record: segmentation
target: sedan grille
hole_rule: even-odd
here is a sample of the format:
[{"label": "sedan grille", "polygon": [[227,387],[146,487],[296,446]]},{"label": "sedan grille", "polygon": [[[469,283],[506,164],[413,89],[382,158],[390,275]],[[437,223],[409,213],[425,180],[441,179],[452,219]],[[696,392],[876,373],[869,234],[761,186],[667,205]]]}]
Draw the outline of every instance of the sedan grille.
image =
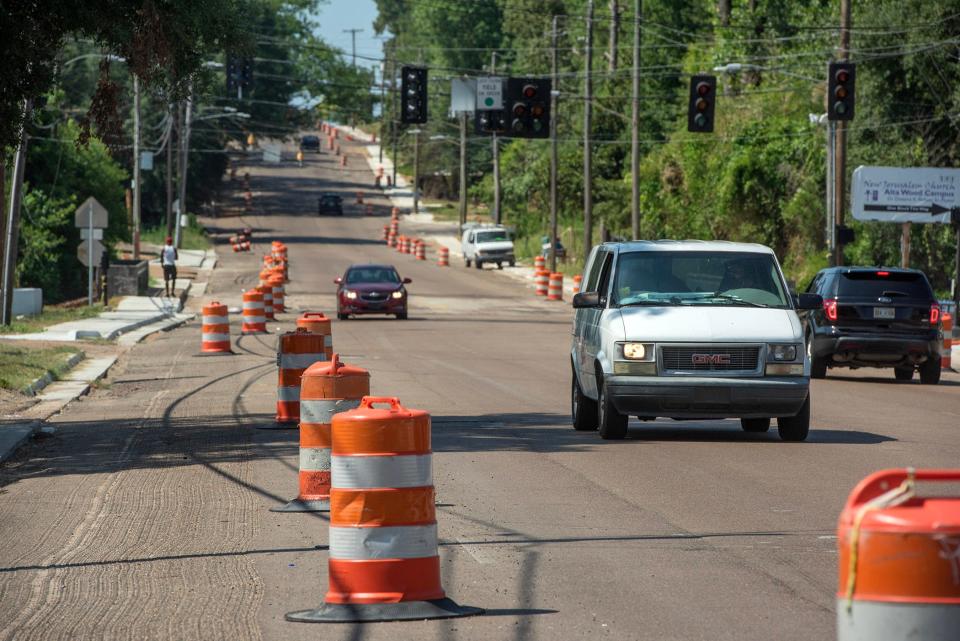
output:
[{"label": "sedan grille", "polygon": [[372,302],[382,302],[386,300],[388,296],[388,293],[376,292],[362,293],[360,297],[364,300]]},{"label": "sedan grille", "polygon": [[760,350],[758,346],[739,347],[711,346],[706,345],[701,347],[678,347],[664,346],[661,350],[662,368],[666,371],[688,371],[692,372],[707,371],[753,371],[757,369]]}]

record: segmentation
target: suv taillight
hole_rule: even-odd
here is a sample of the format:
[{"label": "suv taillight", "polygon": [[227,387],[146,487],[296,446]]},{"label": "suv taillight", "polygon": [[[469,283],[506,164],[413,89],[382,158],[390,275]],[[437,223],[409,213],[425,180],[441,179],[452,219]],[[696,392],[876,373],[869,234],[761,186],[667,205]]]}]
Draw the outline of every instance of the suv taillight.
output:
[{"label": "suv taillight", "polygon": [[931,305],[930,311],[929,320],[931,325],[935,325],[939,322],[941,310],[939,304],[935,303]]},{"label": "suv taillight", "polygon": [[838,320],[837,302],[836,299],[823,299],[823,308],[827,319],[834,322]]}]

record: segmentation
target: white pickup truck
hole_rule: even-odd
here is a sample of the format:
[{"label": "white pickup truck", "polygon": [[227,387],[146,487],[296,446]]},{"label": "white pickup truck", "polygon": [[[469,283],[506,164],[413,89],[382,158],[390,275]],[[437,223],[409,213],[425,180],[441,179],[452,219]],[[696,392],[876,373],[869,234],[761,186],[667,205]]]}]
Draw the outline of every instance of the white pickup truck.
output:
[{"label": "white pickup truck", "polygon": [[477,269],[482,269],[483,263],[495,263],[501,270],[505,262],[511,267],[515,266],[515,254],[512,233],[506,226],[474,226],[464,230],[462,238],[462,251],[466,267],[470,267],[473,263]]}]

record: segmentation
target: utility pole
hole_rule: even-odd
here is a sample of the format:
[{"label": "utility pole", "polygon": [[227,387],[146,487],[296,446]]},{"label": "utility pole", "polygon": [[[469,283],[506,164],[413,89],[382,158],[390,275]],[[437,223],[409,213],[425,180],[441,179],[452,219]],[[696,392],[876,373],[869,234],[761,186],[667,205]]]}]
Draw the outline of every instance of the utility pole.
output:
[{"label": "utility pole", "polygon": [[351,34],[352,42],[352,66],[356,69],[356,34],[364,30],[359,28],[355,28],[353,29],[344,29],[343,32]]},{"label": "utility pole", "polygon": [[550,248],[549,255],[551,272],[556,272],[556,252],[558,217],[558,167],[557,112],[558,80],[558,16],[554,15],[552,19],[551,50],[551,84],[552,88],[550,98],[550,144],[551,148],[550,165]]},{"label": "utility pole", "polygon": [[419,210],[419,166],[420,136],[421,130],[418,128],[413,130],[414,138],[414,168],[413,201],[413,213],[417,214]]},{"label": "utility pole", "polygon": [[467,153],[466,149],[467,143],[467,112],[460,112],[460,150],[459,202],[459,216],[460,224],[458,235],[462,232],[467,216]]},{"label": "utility pole", "polygon": [[395,190],[397,186],[398,145],[399,132],[398,131],[398,124],[400,120],[401,101],[400,88],[396,78],[397,63],[394,46],[394,54],[391,73],[391,82],[394,93],[394,106],[395,110],[392,115],[391,121],[392,143],[392,185]]},{"label": "utility pole", "polygon": [[191,129],[193,86],[191,81],[188,87],[188,93],[184,110],[184,119],[181,137],[181,160],[179,191],[179,211],[176,212],[177,218],[175,226],[175,246],[180,249],[182,241],[182,216],[186,215],[187,210],[186,203],[186,197],[188,177],[188,161]]},{"label": "utility pole", "polygon": [[137,261],[140,257],[141,204],[141,160],[140,156],[141,126],[140,118],[141,110],[141,95],[138,75],[133,73],[134,111],[133,168],[133,204],[132,208],[133,228],[133,258]]},{"label": "utility pole", "polygon": [[[499,147],[498,136],[496,132],[491,135],[492,141],[493,173],[494,195],[493,211],[494,215],[494,223],[500,225],[502,220],[501,209],[501,200],[499,154]],[[496,71],[496,63],[497,51],[491,52],[491,75],[495,77]]]},{"label": "utility pole", "polygon": [[592,118],[592,72],[594,0],[588,0],[586,23],[586,57],[584,85],[584,102],[583,161],[584,242],[584,257],[588,254],[592,246],[592,174],[590,138]]},{"label": "utility pole", "polygon": [[380,73],[381,77],[380,88],[381,129],[380,134],[380,140],[378,145],[379,155],[379,162],[382,168],[383,158],[383,136],[386,130],[386,126],[387,120],[386,116],[385,91],[385,74],[387,66],[386,61],[380,63]]},{"label": "utility pole", "polygon": [[610,0],[610,11],[611,15],[609,35],[608,70],[611,74],[617,72],[617,59],[620,24],[620,13],[619,0]]},{"label": "utility pole", "polygon": [[632,68],[632,104],[631,127],[631,229],[632,239],[636,240],[640,238],[639,173],[639,138],[640,104],[639,96],[640,90],[640,61],[642,5],[642,0],[634,0],[633,47]]},{"label": "utility pole", "polygon": [[[835,152],[836,162],[835,189],[835,226],[843,226],[846,198],[846,148],[847,144],[846,123],[838,122],[836,126]],[[849,60],[851,16],[851,7],[850,0],[841,0],[840,9],[841,16],[839,58],[843,61]],[[833,264],[837,266],[843,265],[843,250],[840,242],[834,242]]]},{"label": "utility pole", "polygon": [[836,122],[831,120],[827,119],[827,167],[826,186],[827,214],[825,224],[825,235],[829,252],[829,262],[832,267],[835,263],[836,251],[836,212],[837,200],[835,195],[837,167],[836,160]]},{"label": "utility pole", "polygon": [[173,152],[174,138],[176,129],[175,125],[179,117],[179,106],[176,106],[171,102],[168,107],[168,115],[169,121],[168,125],[165,168],[166,206],[166,235],[172,237],[174,231],[173,222],[173,176],[174,172],[173,159]]},{"label": "utility pole", "polygon": [[32,112],[32,100],[28,99],[24,101],[24,115],[20,133],[20,139],[15,155],[9,202],[9,209],[4,246],[3,267],[3,291],[2,310],[0,310],[0,321],[4,325],[10,325],[12,318],[12,313],[14,278],[18,254],[19,222],[28,140],[27,128]]}]

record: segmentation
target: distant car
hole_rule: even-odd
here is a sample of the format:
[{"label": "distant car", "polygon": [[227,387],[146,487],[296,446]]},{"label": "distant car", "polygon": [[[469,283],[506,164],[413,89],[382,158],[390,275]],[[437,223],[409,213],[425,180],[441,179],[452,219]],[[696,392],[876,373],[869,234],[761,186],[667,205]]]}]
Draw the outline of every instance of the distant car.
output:
[{"label": "distant car", "polygon": [[299,148],[303,152],[309,151],[319,153],[320,151],[320,140],[318,136],[312,135],[306,135],[301,138]]},{"label": "distant car", "polygon": [[495,263],[501,270],[504,263],[515,266],[515,254],[511,231],[505,227],[497,225],[489,226],[475,226],[467,228],[463,233],[461,245],[466,267],[470,267],[472,262],[477,269],[482,269],[483,263]]},{"label": "distant car", "polygon": [[337,215],[342,216],[343,214],[342,198],[338,195],[334,194],[322,194],[318,200],[318,215]]},{"label": "distant car", "polygon": [[893,368],[897,380],[909,381],[919,369],[921,384],[938,384],[941,372],[940,349],[942,343],[941,308],[925,275],[917,270],[883,267],[832,267],[819,271],[805,291],[823,297],[823,307],[801,314],[811,366],[811,378],[824,378],[828,368],[846,367],[851,368],[868,367]]},{"label": "distant car", "polygon": [[338,277],[333,281],[338,285],[337,294],[337,318],[344,321],[351,315],[380,314],[395,315],[398,320],[406,320],[408,312],[408,294],[404,285],[413,282],[408,278],[401,278],[395,268],[390,265],[368,264],[360,264],[349,267],[342,277]]}]

